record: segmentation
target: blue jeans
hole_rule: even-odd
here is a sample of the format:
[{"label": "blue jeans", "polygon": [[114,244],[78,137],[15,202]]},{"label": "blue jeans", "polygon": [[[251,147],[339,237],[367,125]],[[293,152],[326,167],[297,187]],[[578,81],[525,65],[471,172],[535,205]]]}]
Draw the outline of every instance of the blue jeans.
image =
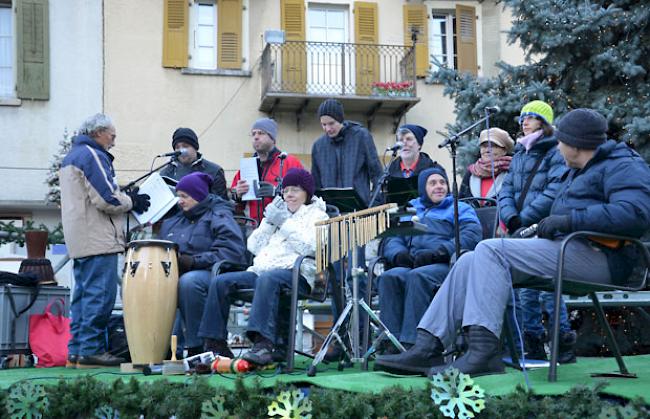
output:
[{"label": "blue jeans", "polygon": [[416,339],[417,325],[428,307],[435,293],[442,283],[450,269],[448,264],[433,264],[412,269],[401,267],[396,267],[384,272],[378,279],[380,314],[381,320],[400,342],[414,344]]},{"label": "blue jeans", "polygon": [[117,290],[118,277],[117,272],[117,254],[107,254],[74,259],[73,268],[75,283],[70,309],[71,321],[71,338],[68,344],[69,355],[78,355],[85,356],[101,354],[107,351],[106,340],[106,330],[115,301]]},{"label": "blue jeans", "polygon": [[[196,270],[185,273],[179,278],[178,293],[178,305],[182,322],[185,326],[183,332],[185,346],[191,348],[203,346],[203,340],[197,335],[202,314],[205,306],[212,275],[211,271],[207,270]],[[175,328],[178,326],[176,321]]]},{"label": "blue jeans", "polygon": [[[255,272],[231,272],[218,275],[211,283],[207,302],[201,321],[199,332],[199,337],[226,341],[228,333],[227,328],[230,306],[238,290],[254,288],[254,295],[249,317],[247,331],[256,332],[273,342],[277,343],[278,332],[281,328],[279,324],[285,324],[290,310],[280,310],[280,296],[282,291],[292,288],[292,271],[288,269],[277,269],[261,273],[259,277]],[[304,278],[300,276],[299,285],[299,294],[305,294],[309,293],[309,285]]]},{"label": "blue jeans", "polygon": [[[519,290],[520,301],[523,319],[523,328],[525,332],[538,337],[544,336],[545,330],[542,324],[542,306],[541,301],[543,301],[545,311],[551,313],[550,320],[552,322],[552,314],[555,308],[554,293],[523,288]],[[572,330],[568,320],[567,309],[563,299],[560,308],[560,333],[566,333]]]}]

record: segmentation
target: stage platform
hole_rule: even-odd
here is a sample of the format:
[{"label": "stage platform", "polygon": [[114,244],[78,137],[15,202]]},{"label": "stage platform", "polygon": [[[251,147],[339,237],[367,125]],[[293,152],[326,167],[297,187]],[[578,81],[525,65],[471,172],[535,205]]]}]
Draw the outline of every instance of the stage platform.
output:
[{"label": "stage platform", "polygon": [[[601,381],[606,381],[605,393],[629,399],[640,397],[650,404],[650,355],[626,356],[625,361],[630,371],[637,374],[638,378],[634,379],[614,378],[591,378],[590,373],[616,372],[616,361],[612,358],[580,358],[576,364],[560,366],[558,370],[558,381],[554,383],[547,383],[547,368],[528,371],[528,382],[535,393],[541,395],[559,395],[578,385],[592,386]],[[245,384],[253,384],[257,378],[263,387],[272,387],[278,382],[292,383],[298,386],[316,386],[353,392],[378,392],[386,388],[397,386],[409,389],[425,389],[427,379],[423,377],[398,376],[382,372],[363,371],[357,366],[338,371],[335,365],[319,365],[319,371],[315,377],[308,377],[305,371],[311,360],[303,358],[297,358],[296,369],[292,374],[280,374],[273,370],[265,370],[243,375]],[[189,376],[145,376],[141,374],[121,374],[118,368],[92,369],[80,370],[61,368],[26,368],[0,370],[0,388],[5,389],[17,382],[27,380],[41,384],[54,384],[60,379],[70,380],[86,375],[105,382],[122,379],[128,381],[133,377],[142,382],[165,380],[182,383],[188,380]],[[475,382],[483,388],[489,395],[498,396],[510,393],[519,385],[526,386],[526,381],[522,372],[508,368],[506,374],[480,377],[475,378]],[[214,387],[234,388],[235,374],[205,376]]]}]

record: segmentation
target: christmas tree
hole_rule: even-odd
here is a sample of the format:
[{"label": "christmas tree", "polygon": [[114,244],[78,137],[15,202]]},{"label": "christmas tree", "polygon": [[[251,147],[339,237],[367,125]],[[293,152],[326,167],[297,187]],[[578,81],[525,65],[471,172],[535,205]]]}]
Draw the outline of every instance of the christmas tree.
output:
[{"label": "christmas tree", "polygon": [[[455,100],[456,122],[446,127],[453,133],[483,116],[485,106],[499,106],[502,111],[491,119],[491,126],[499,126],[514,135],[520,130],[515,119],[524,103],[537,99],[549,102],[558,118],[571,109],[583,107],[594,108],[608,118],[610,138],[629,143],[649,162],[650,154],[650,2],[635,0],[502,0],[503,5],[509,8],[513,16],[512,26],[508,35],[510,43],[519,43],[526,53],[526,65],[514,66],[501,62],[496,64],[500,70],[497,76],[490,78],[477,77],[444,68],[430,75],[427,81],[445,84],[444,94]],[[463,139],[459,151],[459,166],[462,170],[477,157],[476,139],[482,127]]]},{"label": "christmas tree", "polygon": [[59,172],[63,158],[67,155],[71,147],[71,137],[66,128],[64,129],[63,138],[59,143],[59,150],[52,158],[50,167],[47,175],[46,182],[49,188],[45,198],[47,203],[59,206],[61,198],[60,195]]}]

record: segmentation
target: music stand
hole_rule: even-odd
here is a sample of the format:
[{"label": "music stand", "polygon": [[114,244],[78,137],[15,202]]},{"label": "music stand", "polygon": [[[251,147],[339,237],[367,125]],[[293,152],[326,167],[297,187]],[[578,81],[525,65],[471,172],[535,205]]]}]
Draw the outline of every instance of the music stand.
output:
[{"label": "music stand", "polygon": [[353,188],[324,188],[316,191],[315,195],[320,196],[326,203],[334,205],[339,209],[340,213],[347,213],[361,210],[366,208],[367,206],[358,194]]},{"label": "music stand", "polygon": [[418,191],[418,176],[413,176],[408,178],[390,177],[387,182],[386,186],[387,190],[385,194],[386,202],[396,203],[400,206],[406,205],[410,200],[419,196]]}]

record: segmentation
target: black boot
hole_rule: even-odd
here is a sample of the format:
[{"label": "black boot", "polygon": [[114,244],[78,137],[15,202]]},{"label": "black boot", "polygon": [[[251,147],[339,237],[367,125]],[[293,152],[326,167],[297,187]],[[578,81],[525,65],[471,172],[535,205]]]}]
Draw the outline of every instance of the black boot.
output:
[{"label": "black boot", "polygon": [[[501,358],[499,342],[499,338],[487,329],[481,326],[469,326],[468,329],[469,340],[467,352],[456,360],[449,366],[458,369],[460,372],[474,376],[505,373],[505,368]],[[427,375],[430,377],[446,370],[447,366],[438,366],[430,369]]]},{"label": "black boot", "polygon": [[547,360],[547,355],[545,349],[545,335],[543,334],[540,336],[535,335],[528,332],[524,332],[524,345],[526,353],[526,360]]},{"label": "black boot", "polygon": [[576,341],[577,337],[575,331],[570,331],[560,335],[558,353],[558,362],[561,364],[575,363],[576,361],[575,349]]},{"label": "black boot", "polygon": [[419,329],[417,333],[416,343],[408,350],[399,354],[378,356],[375,362],[375,369],[381,370],[397,374],[404,374],[408,375],[413,374],[426,374],[427,370],[432,367],[444,364],[444,359],[442,355],[444,351],[442,343],[438,338],[423,330]]},{"label": "black boot", "polygon": [[231,350],[230,350],[226,341],[222,339],[217,339],[205,338],[204,341],[204,350],[213,352],[216,355],[222,357],[234,359],[234,355]]},{"label": "black boot", "polygon": [[273,342],[260,334],[256,333],[252,337],[249,332],[249,338],[251,336],[254,343],[252,348],[247,353],[242,356],[243,359],[259,367],[262,367],[273,363],[273,358],[272,354],[274,347]]}]

